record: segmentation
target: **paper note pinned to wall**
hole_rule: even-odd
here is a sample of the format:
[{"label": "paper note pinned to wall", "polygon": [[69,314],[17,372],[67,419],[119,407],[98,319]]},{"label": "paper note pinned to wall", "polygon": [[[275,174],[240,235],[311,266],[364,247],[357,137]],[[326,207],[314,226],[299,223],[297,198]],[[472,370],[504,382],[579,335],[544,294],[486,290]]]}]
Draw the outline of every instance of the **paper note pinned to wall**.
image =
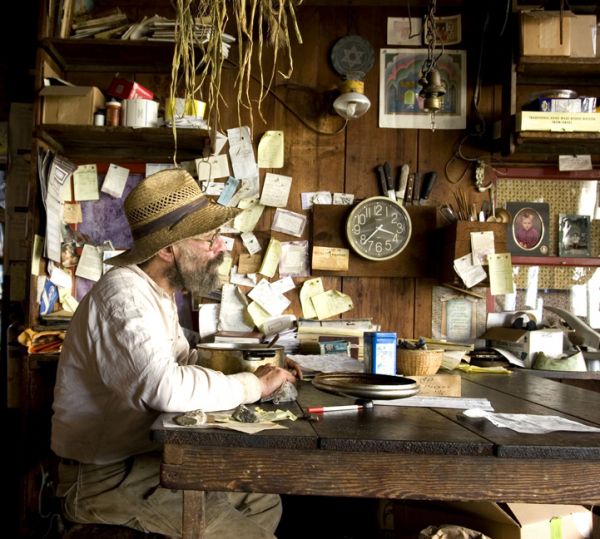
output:
[{"label": "paper note pinned to wall", "polygon": [[241,232],[252,232],[254,229],[263,212],[265,207],[255,199],[250,199],[246,200],[242,200],[238,206],[240,208],[245,210],[234,218],[234,228]]},{"label": "paper note pinned to wall", "polygon": [[217,203],[224,206],[232,206],[231,202],[238,187],[240,183],[240,180],[230,176],[227,180],[223,190],[218,198]]},{"label": "paper note pinned to wall", "polygon": [[85,244],[81,253],[75,274],[77,276],[94,281],[98,281],[102,275],[102,269],[103,265],[102,256],[102,251],[97,247],[90,244]]},{"label": "paper note pinned to wall", "polygon": [[251,274],[256,273],[259,271],[262,259],[262,256],[260,255],[240,254],[238,262],[238,270],[240,274]]},{"label": "paper note pinned to wall", "polygon": [[278,174],[266,173],[260,201],[263,205],[275,207],[285,207],[287,204],[292,181],[292,177]]},{"label": "paper note pinned to wall", "polygon": [[512,271],[512,262],[510,253],[488,254],[490,289],[492,295],[511,294],[514,292],[514,287]]},{"label": "paper note pinned to wall", "polygon": [[227,133],[229,142],[229,154],[232,164],[235,178],[247,178],[258,174],[258,169],[255,158],[249,126],[242,126],[238,128],[227,129]]},{"label": "paper note pinned to wall", "polygon": [[336,290],[330,290],[311,297],[311,300],[319,321],[348,311],[353,308],[353,302],[350,296]]},{"label": "paper note pinned to wall", "polygon": [[66,224],[76,224],[81,223],[83,219],[82,212],[81,204],[77,202],[77,203],[66,202],[63,206],[63,222]]},{"label": "paper note pinned to wall", "polygon": [[303,313],[303,317],[309,319],[316,318],[317,314],[312,303],[311,298],[324,292],[323,284],[321,278],[316,278],[305,281],[300,292],[300,299]]},{"label": "paper note pinned to wall", "polygon": [[115,198],[121,198],[125,188],[129,174],[129,169],[114,164],[110,164],[102,185],[101,191]]},{"label": "paper note pinned to wall", "polygon": [[349,266],[349,250],[344,248],[314,246],[312,253],[312,269],[334,271],[347,271]]},{"label": "paper note pinned to wall", "polygon": [[253,301],[249,304],[247,309],[248,313],[254,324],[259,329],[265,321],[270,318],[270,314],[266,311],[257,303]]},{"label": "paper note pinned to wall", "polygon": [[268,245],[266,252],[259,270],[259,273],[267,277],[272,278],[277,270],[281,254],[281,244],[276,238],[271,238]]},{"label": "paper note pinned to wall", "polygon": [[253,329],[252,323],[248,320],[246,315],[247,301],[245,295],[239,290],[237,286],[230,284],[223,285],[220,311],[219,316],[219,329],[223,331],[249,331]]},{"label": "paper note pinned to wall", "polygon": [[222,178],[230,176],[230,172],[229,165],[226,154],[222,154],[205,158],[196,159],[195,161],[198,178],[199,181],[209,180],[213,180],[218,178]]},{"label": "paper note pinned to wall", "polygon": [[88,165],[82,165],[77,168],[73,174],[74,201],[95,200],[99,199],[97,168],[95,164],[90,164]]},{"label": "paper note pinned to wall", "polygon": [[277,130],[269,130],[264,133],[260,140],[258,147],[258,168],[282,168],[284,164],[284,132]]}]

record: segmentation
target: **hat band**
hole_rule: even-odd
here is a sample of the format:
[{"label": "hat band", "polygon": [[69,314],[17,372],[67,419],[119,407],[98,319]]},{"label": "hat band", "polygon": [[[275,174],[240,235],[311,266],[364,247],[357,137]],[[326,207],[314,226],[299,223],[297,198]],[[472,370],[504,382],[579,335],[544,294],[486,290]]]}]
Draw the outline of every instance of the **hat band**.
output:
[{"label": "hat band", "polygon": [[189,214],[206,206],[209,202],[207,198],[201,197],[162,216],[132,231],[133,240],[137,240],[143,237],[166,227],[172,228],[173,227]]}]

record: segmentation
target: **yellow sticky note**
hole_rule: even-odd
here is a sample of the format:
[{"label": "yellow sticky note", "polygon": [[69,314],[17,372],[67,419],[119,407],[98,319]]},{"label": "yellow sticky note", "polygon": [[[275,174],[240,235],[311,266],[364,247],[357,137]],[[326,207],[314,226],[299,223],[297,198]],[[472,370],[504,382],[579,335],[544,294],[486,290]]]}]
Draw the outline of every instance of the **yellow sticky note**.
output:
[{"label": "yellow sticky note", "polygon": [[284,135],[283,131],[270,130],[265,132],[260,141],[258,147],[258,168],[282,168],[284,164]]},{"label": "yellow sticky note", "polygon": [[234,228],[241,232],[252,232],[254,229],[264,210],[264,205],[260,204],[256,199],[252,199],[249,203],[245,200],[241,201],[238,207],[244,210],[234,218]]},{"label": "yellow sticky note", "polygon": [[348,311],[353,308],[353,302],[350,296],[336,290],[330,290],[311,297],[311,300],[319,321]]},{"label": "yellow sticky note", "polygon": [[267,247],[265,255],[260,266],[259,273],[268,277],[272,278],[277,270],[281,254],[281,244],[276,238],[271,238]]},{"label": "yellow sticky note", "polygon": [[218,274],[221,285],[229,283],[229,276],[233,261],[231,256],[229,253],[225,253],[224,256],[223,261],[218,268]]},{"label": "yellow sticky note", "polygon": [[488,254],[490,289],[492,295],[510,294],[514,292],[514,288],[512,270],[512,262],[510,253],[500,253],[496,254]]},{"label": "yellow sticky note", "polygon": [[254,324],[257,328],[261,328],[263,324],[271,315],[261,307],[254,301],[252,301],[247,308],[248,313],[252,320]]},{"label": "yellow sticky note", "polygon": [[71,294],[67,289],[60,287],[58,288],[59,296],[59,300],[62,305],[63,309],[68,312],[75,312],[78,306],[78,302]]},{"label": "yellow sticky note", "polygon": [[300,299],[303,313],[303,317],[309,319],[316,318],[317,314],[310,299],[316,295],[323,293],[324,289],[321,278],[316,278],[305,281],[300,292]]}]

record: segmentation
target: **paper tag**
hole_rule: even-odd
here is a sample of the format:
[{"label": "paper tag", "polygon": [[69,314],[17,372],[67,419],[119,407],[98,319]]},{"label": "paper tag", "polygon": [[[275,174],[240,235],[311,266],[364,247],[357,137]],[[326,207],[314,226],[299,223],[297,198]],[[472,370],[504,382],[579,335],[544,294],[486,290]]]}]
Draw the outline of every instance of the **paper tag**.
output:
[{"label": "paper tag", "polygon": [[314,246],[312,253],[312,268],[316,269],[334,271],[347,271],[349,266],[349,250],[344,248],[328,247]]}]

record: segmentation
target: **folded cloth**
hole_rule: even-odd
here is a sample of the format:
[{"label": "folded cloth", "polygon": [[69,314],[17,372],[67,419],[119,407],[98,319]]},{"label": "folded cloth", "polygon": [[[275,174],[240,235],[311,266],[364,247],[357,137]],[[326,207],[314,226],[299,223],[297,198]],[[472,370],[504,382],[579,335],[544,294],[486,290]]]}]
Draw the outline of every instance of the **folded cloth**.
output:
[{"label": "folded cloth", "polygon": [[18,337],[18,342],[22,345],[27,347],[28,353],[57,353],[61,350],[66,331],[62,330],[58,330],[36,331],[30,328],[28,328],[21,333]]}]

